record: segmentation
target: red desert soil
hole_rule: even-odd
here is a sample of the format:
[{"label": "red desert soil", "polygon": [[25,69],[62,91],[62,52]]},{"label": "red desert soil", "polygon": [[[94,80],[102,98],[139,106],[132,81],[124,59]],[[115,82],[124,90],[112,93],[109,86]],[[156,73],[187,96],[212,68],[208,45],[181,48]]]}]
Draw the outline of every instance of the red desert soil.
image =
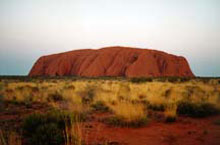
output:
[{"label": "red desert soil", "polygon": [[[197,119],[186,117],[179,117],[175,123],[166,123],[160,120],[151,119],[148,124],[143,127],[137,128],[125,128],[110,126],[103,122],[102,119],[112,115],[108,113],[93,113],[87,121],[83,123],[81,127],[84,141],[88,145],[100,145],[107,142],[110,145],[220,145],[220,125],[213,124],[216,120],[220,120],[220,115],[209,117]],[[0,113],[0,126],[4,129],[15,128],[19,128],[23,119],[28,115],[34,112],[44,112],[49,109],[47,105],[43,104],[32,104],[31,106],[21,105],[17,105],[9,104],[3,107],[6,109]]]},{"label": "red desert soil", "polygon": [[187,117],[179,117],[176,123],[167,123],[155,121],[151,121],[148,125],[140,128],[123,128],[110,126],[100,122],[101,121],[94,121],[86,124],[87,128],[86,131],[89,133],[85,137],[88,142],[98,143],[102,142],[109,141],[109,144],[115,145],[119,144],[126,145],[220,145],[220,126],[213,123],[215,121],[220,119],[220,115],[216,116],[199,119],[195,119]]},{"label": "red desert soil", "polygon": [[40,57],[34,65],[30,71],[29,76],[62,76],[66,75],[87,76],[89,77],[94,76],[114,76],[137,77],[148,77],[171,76],[183,76],[192,77],[194,76],[186,59],[181,56],[177,56],[160,51],[147,49],[140,49],[136,48],[124,47],[114,46],[116,47],[108,47],[96,50],[92,49],[77,50],[63,53],[44,56]]}]

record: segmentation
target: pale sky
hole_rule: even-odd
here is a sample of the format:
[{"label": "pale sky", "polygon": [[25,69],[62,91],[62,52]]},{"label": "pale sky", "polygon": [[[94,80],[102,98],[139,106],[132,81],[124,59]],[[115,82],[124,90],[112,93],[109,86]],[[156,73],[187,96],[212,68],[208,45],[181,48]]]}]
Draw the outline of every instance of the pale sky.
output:
[{"label": "pale sky", "polygon": [[33,64],[40,56],[77,49],[92,48],[98,48],[117,45],[155,49],[186,57],[195,75],[200,76],[220,76],[220,0],[0,0],[0,75],[27,75]]}]

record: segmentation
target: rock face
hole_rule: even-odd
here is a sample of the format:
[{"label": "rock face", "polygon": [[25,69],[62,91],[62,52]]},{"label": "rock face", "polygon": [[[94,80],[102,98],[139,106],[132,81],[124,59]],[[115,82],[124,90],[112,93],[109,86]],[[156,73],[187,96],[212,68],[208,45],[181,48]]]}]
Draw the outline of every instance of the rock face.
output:
[{"label": "rock face", "polygon": [[194,76],[191,70],[187,61],[184,57],[172,55],[164,52],[154,50],[123,47],[115,46],[117,47],[108,47],[96,50],[91,49],[77,50],[63,53],[44,56],[40,57],[34,65],[29,74],[29,76],[63,76],[67,75],[84,76],[92,77],[97,76],[114,76],[137,77],[150,77],[173,76],[192,77]]}]

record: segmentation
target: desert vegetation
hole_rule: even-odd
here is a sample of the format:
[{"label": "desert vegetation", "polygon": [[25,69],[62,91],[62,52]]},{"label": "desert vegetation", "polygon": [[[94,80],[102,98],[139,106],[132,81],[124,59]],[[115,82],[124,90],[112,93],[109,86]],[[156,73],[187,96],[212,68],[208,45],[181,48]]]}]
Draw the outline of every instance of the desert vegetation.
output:
[{"label": "desert vegetation", "polygon": [[[22,144],[27,145],[72,145],[91,144],[95,142],[98,144],[111,144],[110,139],[103,139],[97,142],[96,135],[91,136],[87,131],[91,127],[90,122],[97,122],[102,125],[119,128],[138,128],[147,127],[152,122],[157,121],[166,124],[171,124],[179,121],[179,118],[187,117],[194,118],[202,118],[212,116],[219,114],[220,106],[220,80],[217,78],[178,78],[174,77],[170,78],[134,78],[130,79],[122,78],[115,78],[101,77],[97,78],[59,77],[46,78],[38,77],[34,78],[26,77],[2,77],[0,80],[0,135],[0,143],[3,145],[18,145]],[[219,119],[212,124],[219,125]]]}]

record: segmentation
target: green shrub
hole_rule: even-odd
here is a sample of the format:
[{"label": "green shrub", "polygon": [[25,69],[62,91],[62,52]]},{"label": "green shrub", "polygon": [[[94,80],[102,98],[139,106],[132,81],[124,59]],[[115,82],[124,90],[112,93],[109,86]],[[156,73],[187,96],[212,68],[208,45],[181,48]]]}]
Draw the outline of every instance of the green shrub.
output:
[{"label": "green shrub", "polygon": [[190,79],[194,79],[190,77],[178,77],[172,76],[174,77],[160,77],[156,78],[157,81],[162,82],[173,82],[171,83],[180,82],[186,82],[192,80]]},{"label": "green shrub", "polygon": [[32,143],[30,144],[47,145],[61,145],[64,141],[63,132],[59,127],[58,129],[58,125],[55,123],[49,123],[47,124],[43,124],[39,126],[36,130],[34,135],[32,136],[30,142]]},{"label": "green shrub", "polygon": [[63,133],[65,129],[66,126],[71,126],[72,122],[76,121],[76,117],[75,115],[68,112],[56,110],[55,110],[45,114],[36,113],[32,114],[25,119],[22,126],[23,132],[24,137],[27,138],[28,143],[32,145],[60,145],[64,143],[65,139]]},{"label": "green shrub", "polygon": [[219,119],[215,121],[214,122],[215,125],[220,125],[220,119]]},{"label": "green shrub", "polygon": [[96,103],[91,105],[91,106],[94,111],[107,112],[109,111],[109,108],[101,101],[97,101]]},{"label": "green shrub", "polygon": [[0,94],[0,101],[3,101],[4,96]]},{"label": "green shrub", "polygon": [[219,110],[212,104],[208,103],[199,103],[199,104],[188,102],[180,102],[179,104],[178,102],[177,113],[181,115],[186,115],[192,117],[204,117],[217,114],[218,112],[219,114]]},{"label": "green shrub", "polygon": [[1,113],[4,109],[3,102],[3,97],[4,96],[0,95],[0,111]]},{"label": "green shrub", "polygon": [[176,117],[172,116],[167,116],[165,122],[170,123],[175,122],[176,121]]},{"label": "green shrub", "polygon": [[133,77],[135,78],[131,78],[130,81],[133,83],[140,83],[151,82],[154,80],[152,78],[138,77]]},{"label": "green shrub", "polygon": [[41,90],[37,87],[31,87],[32,92],[39,92]]},{"label": "green shrub", "polygon": [[75,86],[73,85],[67,85],[63,88],[73,90],[75,89]]},{"label": "green shrub", "polygon": [[129,122],[125,120],[122,118],[115,116],[111,117],[110,117],[104,120],[107,124],[120,127],[129,127],[136,128],[141,127],[147,124],[148,122],[148,121],[147,117],[142,118],[138,120],[130,121]]},{"label": "green shrub", "polygon": [[47,99],[48,101],[52,101],[56,102],[61,101],[63,100],[63,96],[57,92],[55,93],[49,94],[48,98]]},{"label": "green shrub", "polygon": [[4,89],[2,88],[4,88],[2,83],[0,83],[0,91]]},{"label": "green shrub", "polygon": [[173,82],[178,82],[179,81],[179,77],[167,77],[167,81],[170,82],[175,83]]},{"label": "green shrub", "polygon": [[155,111],[165,111],[166,105],[164,104],[149,104],[148,103],[147,108]]},{"label": "green shrub", "polygon": [[85,94],[82,98],[82,103],[84,104],[88,104],[92,102],[95,95],[95,89],[91,87],[88,87],[86,90]]}]

